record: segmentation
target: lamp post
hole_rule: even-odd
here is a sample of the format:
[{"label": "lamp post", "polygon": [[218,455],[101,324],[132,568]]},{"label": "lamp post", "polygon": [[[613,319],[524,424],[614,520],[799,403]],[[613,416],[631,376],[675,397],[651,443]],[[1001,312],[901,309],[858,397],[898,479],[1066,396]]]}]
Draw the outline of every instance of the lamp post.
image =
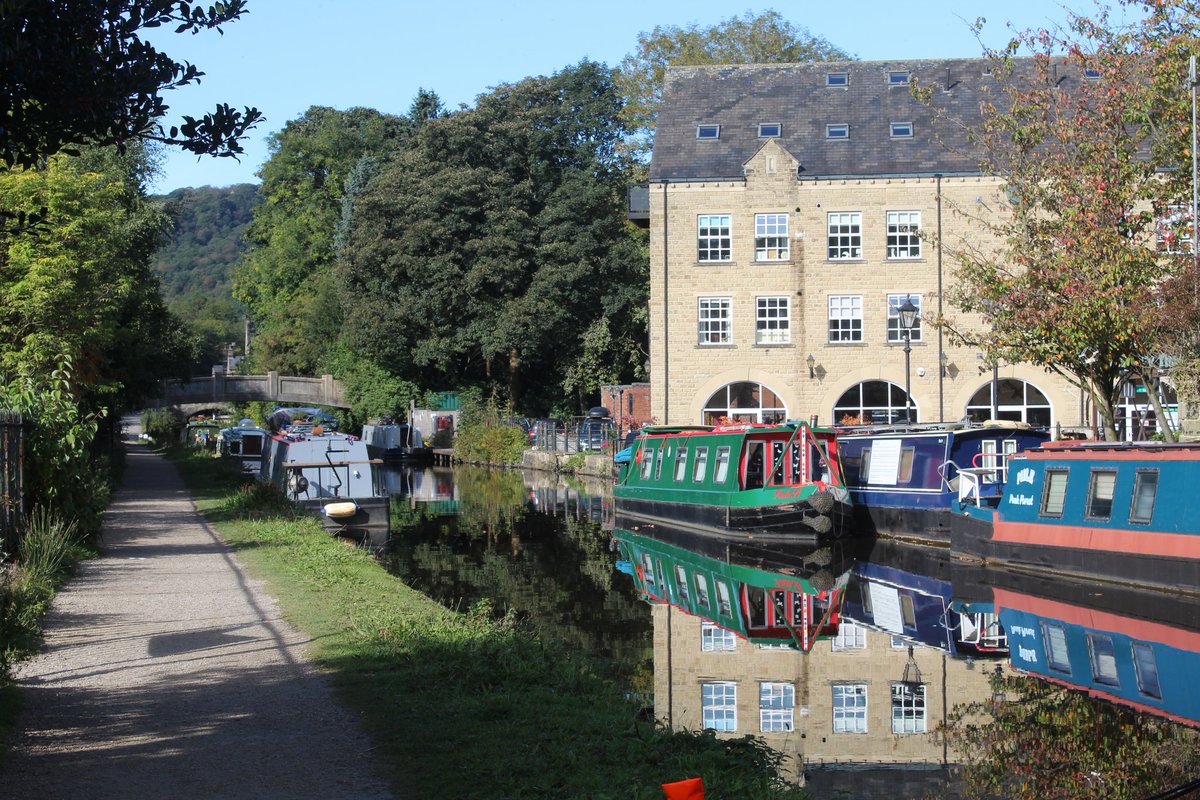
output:
[{"label": "lamp post", "polygon": [[900,329],[904,339],[905,371],[905,422],[912,423],[910,382],[911,332],[916,323],[918,309],[911,301],[911,295],[906,295],[905,301],[897,309]]}]

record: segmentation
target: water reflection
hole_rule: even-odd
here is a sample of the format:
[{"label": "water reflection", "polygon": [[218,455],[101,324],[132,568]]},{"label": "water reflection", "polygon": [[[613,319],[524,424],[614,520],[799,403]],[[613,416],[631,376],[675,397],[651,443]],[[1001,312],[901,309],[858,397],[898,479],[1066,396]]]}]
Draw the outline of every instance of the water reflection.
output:
[{"label": "water reflection", "polygon": [[[1194,727],[1200,726],[1200,618],[1195,597],[991,569],[951,557],[947,549],[904,545],[884,540],[768,548],[652,526],[606,528],[606,483],[575,484],[541,473],[428,468],[392,471],[392,535],[381,558],[411,585],[458,608],[484,599],[500,610],[512,609],[537,629],[614,664],[614,673],[653,698],[654,716],[675,728],[714,728],[720,736],[760,735],[781,753],[815,798],[885,793],[895,798],[947,795],[957,773],[1001,781],[1019,775],[1045,780],[1083,765],[1106,781],[1138,779],[1145,790],[1179,784],[1197,766]],[[969,729],[958,720],[964,710],[987,724]],[[1034,781],[1025,796],[1047,796]],[[1076,796],[1087,796],[1089,784],[1077,782]],[[995,794],[1020,796],[1010,785]],[[973,761],[964,774],[953,768]]]}]

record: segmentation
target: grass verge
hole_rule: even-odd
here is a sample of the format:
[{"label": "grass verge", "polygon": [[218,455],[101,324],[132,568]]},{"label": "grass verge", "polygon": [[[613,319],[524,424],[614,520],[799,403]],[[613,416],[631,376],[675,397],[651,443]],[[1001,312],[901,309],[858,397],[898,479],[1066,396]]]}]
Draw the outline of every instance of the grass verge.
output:
[{"label": "grass verge", "polygon": [[316,520],[298,516],[213,459],[174,455],[200,507],[249,571],[265,582],[290,619],[315,641],[314,658],[331,673],[342,697],[368,727],[376,746],[370,758],[387,772],[400,796],[426,798],[582,798],[661,799],[663,782],[701,776],[709,798],[801,798],[806,795],[778,779],[778,758],[756,739],[719,740],[710,733],[673,732],[636,720],[636,708],[622,699],[622,689],[585,658],[540,638],[512,619],[495,620],[489,607],[477,607],[461,614],[444,608],[392,577],[365,552],[346,546],[323,532]]}]

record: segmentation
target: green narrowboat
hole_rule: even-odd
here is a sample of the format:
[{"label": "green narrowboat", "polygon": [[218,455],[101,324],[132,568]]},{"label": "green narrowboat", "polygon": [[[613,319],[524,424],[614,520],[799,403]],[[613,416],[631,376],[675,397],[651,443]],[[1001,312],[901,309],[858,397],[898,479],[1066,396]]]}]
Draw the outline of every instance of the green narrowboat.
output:
[{"label": "green narrowboat", "polygon": [[789,538],[799,535],[841,536],[851,524],[851,499],[843,479],[835,430],[811,427],[802,421],[777,424],[750,424],[645,428],[634,442],[628,457],[620,462],[613,492],[616,512],[667,524],[688,526],[722,535]]},{"label": "green narrowboat", "polygon": [[807,653],[818,640],[836,636],[840,619],[840,609],[854,560],[841,542],[775,545],[768,549],[742,539],[724,539],[681,529],[644,523],[635,530],[619,527],[613,533],[627,572],[631,574],[639,591],[648,602],[664,602],[686,613],[697,616],[752,643],[764,645],[784,645]]}]

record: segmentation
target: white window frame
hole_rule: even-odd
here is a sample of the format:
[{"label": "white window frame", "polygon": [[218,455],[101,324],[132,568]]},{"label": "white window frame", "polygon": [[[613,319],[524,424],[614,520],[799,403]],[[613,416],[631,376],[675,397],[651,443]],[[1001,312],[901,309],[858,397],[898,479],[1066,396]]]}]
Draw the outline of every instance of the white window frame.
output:
[{"label": "white window frame", "polygon": [[737,728],[736,682],[728,681],[702,682],[702,728],[724,732],[735,732]]},{"label": "white window frame", "polygon": [[732,261],[732,214],[702,214],[697,216],[697,262],[702,263],[724,263]]},{"label": "white window frame", "polygon": [[760,731],[765,733],[774,732],[794,732],[795,685],[788,682],[769,682],[765,681],[760,683]]},{"label": "white window frame", "polygon": [[850,138],[850,131],[849,124],[845,123],[826,124],[826,140],[846,140]]},{"label": "white window frame", "polygon": [[759,123],[758,128],[758,138],[780,138],[782,135],[782,124],[777,122],[775,123]]},{"label": "white window frame", "polygon": [[867,646],[866,637],[866,628],[854,622],[843,620],[839,624],[838,633],[832,640],[832,651],[837,652],[855,650],[865,650]]},{"label": "white window frame", "polygon": [[911,139],[914,135],[913,122],[890,122],[890,137],[894,139]]},{"label": "white window frame", "polygon": [[790,248],[789,217],[788,213],[760,213],[755,215],[755,262],[778,262],[791,260]]},{"label": "white window frame", "polygon": [[836,261],[853,260],[862,260],[862,211],[848,211],[846,212],[827,212],[827,259]]},{"label": "white window frame", "polygon": [[699,297],[698,302],[698,345],[703,346],[726,346],[732,344],[733,339],[732,318],[732,297]]},{"label": "white window frame", "polygon": [[791,343],[790,311],[790,297],[786,295],[771,295],[755,297],[755,344],[760,345],[783,345]]},{"label": "white window frame", "polygon": [[907,297],[917,309],[917,315],[914,326],[910,332],[910,342],[919,342],[923,340],[922,334],[923,322],[921,315],[922,305],[921,295],[914,293],[905,293],[887,294],[886,327],[886,340],[890,343],[901,343],[905,340],[901,330],[898,310]]},{"label": "white window frame", "polygon": [[1156,250],[1166,254],[1190,254],[1192,250],[1192,229],[1190,204],[1170,204],[1156,214],[1155,227]]},{"label": "white window frame", "polygon": [[867,716],[868,706],[867,683],[834,683],[832,687],[833,730],[834,734],[864,734],[868,733]]},{"label": "white window frame", "polygon": [[893,682],[891,688],[892,733],[897,735],[920,734],[926,733],[928,728],[927,689],[925,684],[914,685],[900,682]]},{"label": "white window frame", "polygon": [[911,75],[909,71],[901,70],[887,71],[887,82],[888,86],[908,86],[911,81]]},{"label": "white window frame", "polygon": [[830,343],[854,343],[863,341],[863,295],[830,295],[828,299],[828,334]]},{"label": "white window frame", "polygon": [[908,210],[886,211],[886,257],[890,260],[915,260],[922,258],[920,233],[921,229],[921,212]]},{"label": "white window frame", "polygon": [[736,648],[736,637],[733,632],[707,621],[702,624],[701,633],[701,652],[734,652]]},{"label": "white window frame", "polygon": [[832,72],[826,74],[826,86],[836,88],[845,88],[849,86],[850,82],[850,76],[849,72]]},{"label": "white window frame", "polygon": [[720,138],[720,124],[702,124],[697,126],[696,138],[700,140],[711,140]]}]

